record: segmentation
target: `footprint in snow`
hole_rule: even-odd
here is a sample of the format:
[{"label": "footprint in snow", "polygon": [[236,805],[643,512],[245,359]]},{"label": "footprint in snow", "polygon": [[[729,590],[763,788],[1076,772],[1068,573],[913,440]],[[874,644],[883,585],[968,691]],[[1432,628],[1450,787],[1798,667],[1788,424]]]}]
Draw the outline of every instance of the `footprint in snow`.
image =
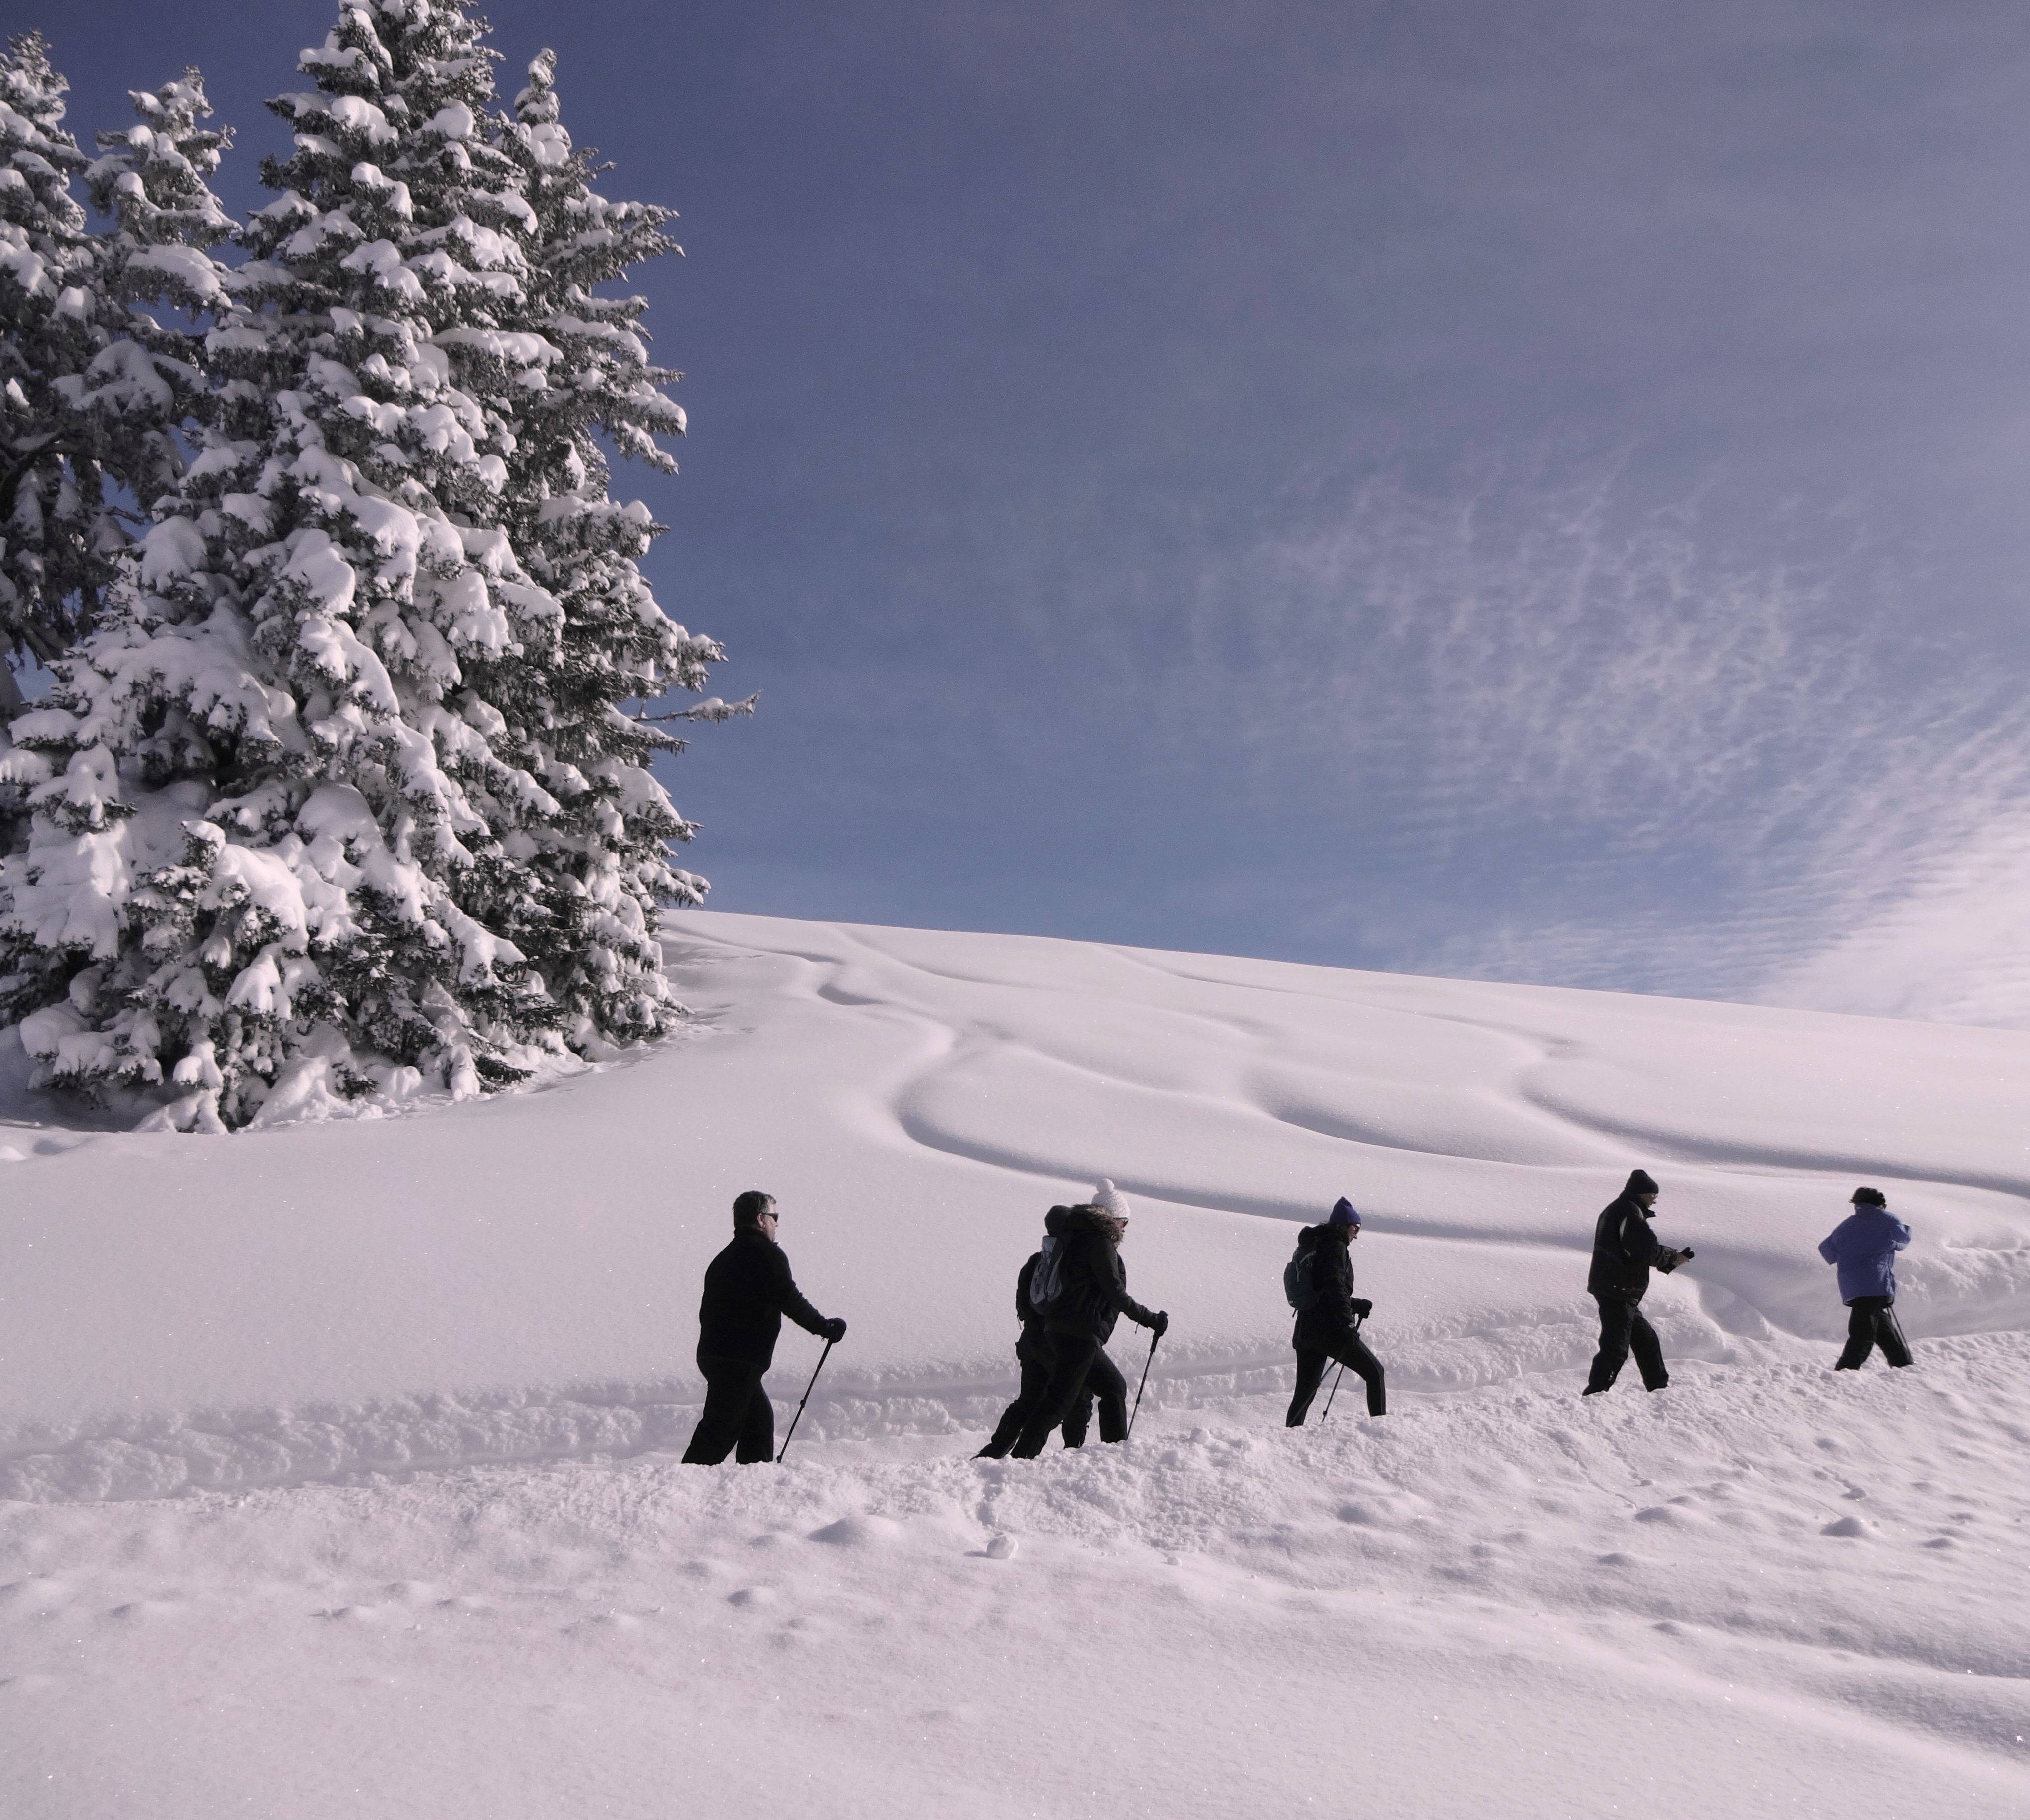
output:
[{"label": "footprint in snow", "polygon": [[984,1551],[987,1558],[996,1561],[1005,1561],[1013,1558],[1017,1551],[1017,1543],[1013,1537],[1004,1534],[994,1536],[987,1543]]},{"label": "footprint in snow", "polygon": [[764,1607],[775,1602],[778,1596],[774,1589],[765,1587],[751,1587],[737,1590],[727,1596],[727,1602],[737,1607],[745,1609]]},{"label": "footprint in snow", "polygon": [[1865,1537],[1869,1534],[1868,1526],[1859,1517],[1850,1516],[1839,1519],[1824,1526],[1820,1532],[1823,1535],[1834,1538],[1852,1539]]},{"label": "footprint in snow", "polygon": [[0,1608],[39,1612],[54,1610],[69,1601],[72,1590],[65,1581],[38,1576],[0,1587]]},{"label": "footprint in snow", "polygon": [[428,1582],[418,1580],[397,1580],[387,1584],[383,1589],[389,1597],[404,1603],[419,1606],[426,1603],[442,1604],[450,1602],[442,1597],[440,1588]]},{"label": "footprint in snow", "polygon": [[812,1532],[810,1539],[834,1546],[864,1548],[879,1545],[899,1534],[899,1526],[890,1519],[871,1515],[854,1514],[844,1517]]}]

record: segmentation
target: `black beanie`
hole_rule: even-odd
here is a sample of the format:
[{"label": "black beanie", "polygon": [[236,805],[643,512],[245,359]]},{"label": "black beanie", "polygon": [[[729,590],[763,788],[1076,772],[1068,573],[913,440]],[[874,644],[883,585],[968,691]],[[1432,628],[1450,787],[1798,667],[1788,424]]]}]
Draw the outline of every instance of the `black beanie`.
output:
[{"label": "black beanie", "polygon": [[1623,1192],[1625,1195],[1632,1196],[1659,1193],[1659,1184],[1644,1170],[1639,1167],[1631,1171]]}]

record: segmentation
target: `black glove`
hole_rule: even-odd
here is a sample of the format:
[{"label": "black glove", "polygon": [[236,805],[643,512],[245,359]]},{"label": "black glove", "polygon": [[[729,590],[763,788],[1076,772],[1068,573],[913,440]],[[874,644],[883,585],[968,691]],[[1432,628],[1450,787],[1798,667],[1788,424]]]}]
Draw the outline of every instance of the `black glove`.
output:
[{"label": "black glove", "polygon": [[1372,1301],[1365,1298],[1353,1298],[1351,1304],[1352,1310],[1356,1317],[1363,1319],[1372,1315]]},{"label": "black glove", "polygon": [[822,1336],[830,1342],[835,1343],[842,1340],[847,1332],[847,1323],[843,1319],[835,1317],[824,1323],[820,1331]]},{"label": "black glove", "polygon": [[1167,1312],[1158,1311],[1155,1315],[1151,1326],[1153,1336],[1159,1340],[1166,1332],[1169,1323]]}]

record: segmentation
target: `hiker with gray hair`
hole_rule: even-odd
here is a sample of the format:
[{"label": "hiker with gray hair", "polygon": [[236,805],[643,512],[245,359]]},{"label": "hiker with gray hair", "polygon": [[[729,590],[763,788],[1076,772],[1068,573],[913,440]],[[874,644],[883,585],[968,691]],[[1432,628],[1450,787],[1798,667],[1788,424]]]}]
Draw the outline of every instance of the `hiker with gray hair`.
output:
[{"label": "hiker with gray hair", "polygon": [[1128,1426],[1125,1380],[1103,1349],[1120,1315],[1151,1330],[1158,1338],[1168,1329],[1168,1314],[1149,1310],[1128,1294],[1119,1247],[1130,1217],[1128,1202],[1110,1180],[1102,1179],[1089,1203],[1069,1208],[1042,1295],[1032,1288],[1032,1301],[1039,1301],[1051,1353],[1051,1376],[1011,1452],[1015,1457],[1033,1458],[1086,1390],[1097,1401],[1100,1439],[1109,1443],[1125,1439]]},{"label": "hiker with gray hair", "polygon": [[1861,1185],[1851,1195],[1852,1213],[1820,1245],[1820,1254],[1827,1264],[1837,1266],[1839,1291],[1850,1312],[1848,1340],[1834,1370],[1858,1370],[1879,1344],[1887,1364],[1894,1368],[1909,1366],[1913,1357],[1892,1310],[1896,1293],[1894,1265],[1895,1253],[1908,1246],[1912,1237],[1909,1226],[1888,1211],[1884,1194],[1878,1189]]},{"label": "hiker with gray hair", "polygon": [[704,1408],[682,1459],[686,1464],[717,1465],[732,1451],[738,1464],[761,1463],[774,1458],[772,1407],[764,1385],[784,1315],[812,1334],[836,1344],[848,1331],[844,1319],[824,1317],[799,1290],[776,1238],[779,1216],[774,1197],[758,1189],[739,1194],[733,1204],[734,1238],[708,1264],[705,1275],[696,1362],[707,1386]]}]

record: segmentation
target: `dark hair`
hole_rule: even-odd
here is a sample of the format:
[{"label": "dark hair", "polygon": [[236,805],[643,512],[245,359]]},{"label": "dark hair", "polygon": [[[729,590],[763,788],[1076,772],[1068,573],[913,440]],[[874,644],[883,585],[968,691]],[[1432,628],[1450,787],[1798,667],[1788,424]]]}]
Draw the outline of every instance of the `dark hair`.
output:
[{"label": "dark hair", "polygon": [[772,1211],[775,1204],[773,1197],[757,1189],[750,1189],[740,1194],[733,1204],[733,1214],[736,1228],[757,1225],[762,1216]]}]

